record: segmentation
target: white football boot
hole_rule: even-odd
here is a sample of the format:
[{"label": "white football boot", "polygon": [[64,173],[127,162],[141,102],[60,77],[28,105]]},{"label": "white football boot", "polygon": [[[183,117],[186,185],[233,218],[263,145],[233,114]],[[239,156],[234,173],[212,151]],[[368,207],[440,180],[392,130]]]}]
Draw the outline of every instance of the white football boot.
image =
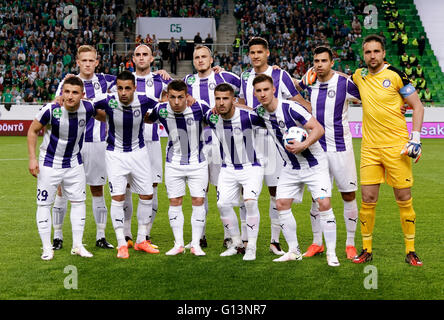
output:
[{"label": "white football boot", "polygon": [[297,252],[290,252],[290,251],[286,253],[279,258],[274,259],[273,261],[276,262],[284,262],[298,260],[302,260],[302,255],[299,248],[295,251]]},{"label": "white football boot", "polygon": [[75,248],[72,248],[71,253],[71,255],[78,255],[82,257],[90,258],[93,257],[93,254],[86,250],[84,246],[83,245]]},{"label": "white football boot", "polygon": [[51,246],[47,248],[43,248],[43,252],[41,256],[41,259],[46,261],[51,260],[53,259],[54,255],[54,251]]},{"label": "white football boot", "polygon": [[329,266],[335,267],[340,266],[339,260],[338,259],[335,253],[327,253],[327,262]]}]

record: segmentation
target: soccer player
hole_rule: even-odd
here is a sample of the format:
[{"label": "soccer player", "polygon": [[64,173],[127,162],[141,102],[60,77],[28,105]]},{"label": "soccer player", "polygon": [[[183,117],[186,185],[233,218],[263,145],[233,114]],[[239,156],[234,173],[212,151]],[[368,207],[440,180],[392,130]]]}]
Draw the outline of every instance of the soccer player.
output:
[{"label": "soccer player", "polygon": [[[91,117],[85,128],[84,141],[82,152],[86,177],[86,183],[90,186],[90,190],[92,195],[92,209],[96,224],[96,246],[102,248],[110,249],[114,247],[106,241],[105,232],[108,212],[105,202],[103,190],[107,178],[106,171],[103,160],[105,155],[106,124]],[[115,84],[115,76],[95,73],[95,69],[99,63],[96,49],[89,45],[83,45],[78,48],[76,62],[79,68],[79,73],[78,77],[83,81],[85,98],[90,100],[99,95],[107,93]],[[52,211],[53,217],[54,236],[53,245],[54,249],[61,249],[63,245],[63,238],[62,227],[67,208],[67,201],[60,193],[56,197]],[[60,96],[62,92],[64,81],[62,81],[57,90],[56,96]]]},{"label": "soccer player", "polygon": [[262,189],[263,169],[256,154],[254,147],[255,134],[253,128],[265,128],[264,122],[252,111],[235,107],[234,89],[227,83],[221,83],[214,89],[215,101],[215,108],[218,115],[208,113],[207,122],[214,132],[218,139],[222,162],[218,179],[217,202],[218,207],[224,227],[228,232],[232,241],[227,250],[223,252],[220,256],[230,256],[238,253],[238,248],[243,247],[237,217],[233,207],[238,204],[241,191],[246,211],[247,243],[248,243],[243,260],[256,260],[256,246],[259,228],[260,216],[258,205],[258,198]]},{"label": "soccer player", "polygon": [[150,161],[146,161],[147,152],[143,136],[143,128],[144,118],[148,111],[156,105],[156,101],[144,95],[135,95],[136,87],[134,75],[128,71],[123,71],[116,78],[117,93],[109,94],[102,96],[95,100],[94,107],[105,111],[108,130],[106,142],[105,161],[106,171],[108,176],[110,193],[112,198],[111,203],[110,213],[118,244],[118,250],[117,257],[124,259],[129,258],[128,247],[124,234],[124,203],[127,185],[130,185],[131,191],[139,195],[137,212],[138,224],[137,238],[134,246],[135,250],[150,253],[159,253],[158,249],[154,248],[146,239],[148,228],[152,218],[152,202],[153,194],[151,165]]},{"label": "soccer player", "polygon": [[[60,185],[64,195],[71,203],[71,218],[73,242],[71,254],[86,257],[92,257],[92,254],[85,249],[82,242],[86,213],[85,173],[81,153],[83,138],[85,127],[91,118],[96,114],[92,104],[85,100],[81,100],[83,93],[83,81],[77,77],[71,77],[65,81],[63,89],[63,106],[56,103],[45,105],[36,116],[29,129],[27,138],[29,159],[29,170],[32,175],[37,178],[37,205],[36,220],[43,247],[42,260],[53,260],[54,252],[51,242],[51,208],[57,192],[57,187]],[[36,149],[38,134],[43,128],[46,128],[43,141],[40,147],[39,160],[36,156]]]},{"label": "soccer player", "polygon": [[[185,76],[184,80],[188,88],[188,94],[196,99],[205,101],[210,107],[214,107],[215,103],[214,92],[216,86],[221,83],[228,83],[233,87],[235,91],[239,91],[240,87],[240,78],[234,73],[223,71],[215,72],[212,68],[213,59],[211,50],[207,46],[201,45],[197,45],[194,50],[193,55],[193,65],[197,72],[196,74],[190,74]],[[219,155],[220,154],[217,141],[213,141],[212,130],[207,126],[204,131],[205,141],[204,151],[208,163],[209,175],[209,182],[217,188],[218,176],[220,171],[221,161]],[[204,230],[200,243],[202,247],[207,247],[207,243]],[[226,230],[224,227],[224,243],[230,240]],[[206,193],[205,202],[205,209],[207,215],[208,213],[208,199]]]},{"label": "soccer player", "polygon": [[[249,50],[249,55],[253,68],[250,70],[244,71],[241,75],[241,87],[239,103],[244,104],[251,108],[256,108],[260,103],[254,94],[253,81],[256,75],[261,74],[265,74],[272,77],[275,88],[275,94],[278,99],[288,99],[296,101],[307,108],[310,108],[310,104],[302,98],[295,86],[290,75],[284,70],[274,68],[267,63],[270,52],[268,48],[268,43],[265,39],[258,37],[254,37],[248,42]],[[271,221],[271,232],[270,251],[277,255],[282,255],[285,253],[281,250],[279,240],[280,236],[279,215],[276,206],[276,189],[278,182],[279,176],[283,163],[274,144],[273,140],[266,131],[263,136],[256,139],[256,148],[261,159],[262,157],[265,173],[265,182],[268,187],[270,198],[269,214]]]},{"label": "soccer player", "polygon": [[[351,134],[348,123],[348,103],[350,99],[360,99],[359,91],[354,83],[347,76],[339,74],[332,69],[334,63],[331,49],[323,45],[314,49],[313,69],[317,76],[317,80],[313,85],[307,86],[301,83],[301,87],[307,90],[310,96],[313,115],[324,128],[325,134],[320,138],[319,142],[325,152],[326,152],[331,179],[336,181],[337,186],[343,200],[344,219],[347,233],[346,244],[346,255],[348,259],[353,259],[357,254],[354,241],[358,214],[355,191],[357,190],[357,176]],[[313,235],[313,242],[303,256],[310,257],[323,252],[324,250],[319,214],[316,202],[312,202],[310,213]]]},{"label": "soccer player", "polygon": [[[256,76],[253,82],[255,94],[261,105],[255,109],[258,115],[263,118],[269,133],[272,137],[284,162],[277,187],[276,198],[276,204],[279,215],[279,222],[289,248],[287,253],[273,261],[279,262],[302,259],[298,243],[296,229],[296,221],[290,208],[293,202],[301,202],[304,188],[306,185],[318,207],[320,213],[321,227],[326,242],[327,252],[327,262],[329,266],[335,267],[340,265],[335,251],[336,247],[336,221],[331,205],[331,184],[326,156],[318,140],[323,136],[324,130],[321,124],[301,105],[294,101],[275,98],[276,89],[271,76],[261,74]],[[302,127],[308,131],[308,137],[302,142],[293,141],[289,146],[284,146],[283,135],[287,129],[295,126]]]},{"label": "soccer player", "polygon": [[[136,94],[144,94],[156,100],[160,100],[164,98],[167,85],[171,80],[170,76],[166,72],[161,73],[160,70],[155,73],[151,72],[151,65],[154,60],[151,48],[145,44],[141,44],[135,48],[132,58],[136,69],[134,73],[136,81]],[[159,128],[157,123],[151,124],[145,123],[143,132],[146,149],[149,150],[148,155],[148,159],[151,164],[153,179],[153,195],[152,214],[151,221],[148,226],[147,241],[156,248],[158,247],[151,243],[150,234],[155,217],[157,213],[158,205],[158,195],[157,197],[158,184],[162,182],[163,173],[162,162],[162,153],[159,135]],[[132,199],[132,195],[129,188],[127,188],[125,199],[125,204],[124,208],[125,214],[124,229],[125,237],[129,247],[133,246],[131,230],[131,221],[133,210]]]},{"label": "soccer player", "polygon": [[165,169],[165,183],[169,200],[168,216],[175,240],[174,247],[165,254],[168,255],[176,255],[185,252],[183,234],[184,217],[182,209],[183,198],[187,182],[192,202],[192,211],[191,222],[192,230],[191,253],[197,256],[204,256],[205,253],[200,246],[200,239],[205,225],[206,217],[204,205],[204,200],[208,183],[208,165],[203,152],[203,140],[204,116],[209,110],[208,105],[202,100],[194,102],[191,106],[187,106],[187,84],[181,80],[172,80],[167,87],[168,101],[157,105],[152,111],[147,119],[148,122],[157,122],[163,125],[168,134]]},{"label": "soccer player", "polygon": [[[413,184],[412,165],[411,158],[418,160],[421,154],[420,134],[424,113],[424,108],[414,88],[405,74],[384,61],[386,53],[383,39],[376,35],[368,35],[363,42],[363,54],[367,67],[357,69],[351,78],[359,90],[363,108],[363,117],[360,173],[362,200],[359,216],[363,243],[363,250],[352,262],[357,263],[364,263],[372,260],[372,238],[375,220],[375,214],[380,184],[386,181],[393,189],[396,201],[399,208],[402,228],[404,235],[406,257],[405,261],[409,264],[415,266],[421,266],[422,262],[416,254],[414,245],[416,216],[412,202],[411,188]],[[409,138],[405,118],[402,114],[400,108],[405,102],[413,109],[412,122],[412,131]]]}]

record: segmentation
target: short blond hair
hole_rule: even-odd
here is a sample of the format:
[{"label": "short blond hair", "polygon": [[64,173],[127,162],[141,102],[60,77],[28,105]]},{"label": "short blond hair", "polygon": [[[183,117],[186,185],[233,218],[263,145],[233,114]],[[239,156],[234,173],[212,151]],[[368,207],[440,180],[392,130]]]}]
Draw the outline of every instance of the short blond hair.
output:
[{"label": "short blond hair", "polygon": [[80,54],[86,52],[94,52],[96,56],[96,60],[97,58],[97,51],[93,46],[89,45],[81,45],[77,50],[76,58],[78,59]]},{"label": "short blond hair", "polygon": [[212,56],[212,50],[207,46],[199,44],[200,45],[198,45],[194,48],[194,52],[200,49],[207,49],[209,51],[211,58]]}]

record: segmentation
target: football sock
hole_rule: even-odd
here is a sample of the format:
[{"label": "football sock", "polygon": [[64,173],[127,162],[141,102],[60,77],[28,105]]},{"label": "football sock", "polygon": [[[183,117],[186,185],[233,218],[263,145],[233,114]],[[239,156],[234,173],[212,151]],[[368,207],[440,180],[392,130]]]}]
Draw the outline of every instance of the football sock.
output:
[{"label": "football sock", "polygon": [[270,196],[269,214],[271,223],[271,242],[275,242],[279,243],[279,241],[281,230],[279,223],[279,212],[277,211],[276,204],[276,198],[272,196]]},{"label": "football sock", "polygon": [[130,188],[126,188],[125,198],[124,203],[124,236],[126,236],[132,238],[131,227],[131,223],[133,211],[132,194],[131,190]]},{"label": "football sock", "polygon": [[279,211],[280,223],[282,228],[282,232],[288,245],[288,252],[296,252],[299,248],[297,237],[297,226],[296,221],[292,213],[291,209]]},{"label": "football sock", "polygon": [[192,225],[192,238],[191,245],[196,247],[200,245],[200,240],[204,230],[206,218],[206,214],[204,205],[200,205],[202,206],[192,206],[191,227]]},{"label": "football sock", "polygon": [[242,203],[239,207],[239,215],[241,223],[241,240],[244,241],[248,241],[247,222],[247,211],[244,203],[242,201]]},{"label": "football sock", "polygon": [[206,218],[208,215],[208,193],[206,193],[204,200],[205,219],[205,223],[203,227],[201,238],[202,240],[205,236],[206,232]]},{"label": "football sock", "polygon": [[332,207],[328,210],[319,212],[321,229],[325,239],[327,254],[335,254],[336,244],[336,222]]},{"label": "football sock", "polygon": [[150,236],[150,235],[154,220],[156,216],[158,208],[158,193],[157,195],[158,190],[157,186],[155,187],[153,187],[153,191],[152,208],[152,213],[151,220],[148,224],[147,235]]},{"label": "football sock", "polygon": [[51,207],[48,205],[38,205],[37,208],[36,215],[36,219],[38,230],[42,243],[43,248],[52,248],[51,239]]},{"label": "football sock", "polygon": [[319,211],[317,202],[313,201],[312,202],[312,203],[310,211],[310,218],[313,236],[313,241],[311,242],[320,246],[322,245],[323,241],[322,234],[320,213]]},{"label": "football sock", "polygon": [[118,245],[117,246],[118,248],[122,246],[127,244],[125,240],[124,229],[123,231],[124,223],[124,201],[121,201],[111,200],[110,214],[112,222],[113,227],[115,231]]},{"label": "football sock", "polygon": [[58,238],[63,240],[63,234],[62,230],[64,218],[66,214],[68,204],[68,200],[61,196],[60,197],[57,193],[53,206],[52,211],[53,218],[52,218],[54,230],[54,239]]},{"label": "football sock", "polygon": [[105,231],[107,219],[108,212],[106,207],[105,200],[103,196],[95,197],[93,195],[92,200],[92,209],[96,224],[97,231],[96,232],[96,240],[103,238],[105,238]]},{"label": "football sock", "polygon": [[376,203],[371,203],[361,202],[361,208],[359,214],[359,219],[361,223],[361,231],[363,242],[363,249],[366,249],[370,254],[372,251],[372,235],[375,223]]},{"label": "football sock", "polygon": [[136,243],[140,243],[146,240],[147,233],[148,229],[148,225],[151,221],[152,217],[152,199],[148,200],[141,199],[139,198],[138,202],[137,213],[138,227]]},{"label": "football sock", "polygon": [[344,205],[344,217],[347,235],[346,242],[346,246],[352,245],[353,247],[355,244],[355,235],[358,218],[358,211],[356,199],[351,201],[343,201]]},{"label": "football sock", "polygon": [[401,201],[396,201],[398,205],[400,212],[401,223],[404,236],[405,245],[406,253],[408,253],[411,251],[415,252],[414,240],[415,242],[415,232],[416,214],[413,208],[412,203],[413,199],[411,197],[409,200]]},{"label": "football sock", "polygon": [[72,228],[73,239],[72,248],[78,248],[83,246],[82,242],[85,225],[86,213],[86,206],[84,201],[82,202],[71,202],[71,208],[70,217]]},{"label": "football sock", "polygon": [[184,246],[183,233],[184,217],[182,209],[182,206],[170,206],[168,212],[169,219],[170,225],[172,229],[175,240],[175,245],[178,246]]},{"label": "football sock", "polygon": [[227,229],[230,238],[232,238],[234,244],[235,239],[239,238],[240,243],[241,242],[238,220],[236,214],[234,210],[231,206],[218,206],[221,215],[221,219],[225,229]]},{"label": "football sock", "polygon": [[254,242],[251,244],[255,246],[259,231],[260,217],[257,200],[247,200],[246,202],[245,200],[246,216],[246,221],[248,240],[249,246],[250,244],[250,240]]}]

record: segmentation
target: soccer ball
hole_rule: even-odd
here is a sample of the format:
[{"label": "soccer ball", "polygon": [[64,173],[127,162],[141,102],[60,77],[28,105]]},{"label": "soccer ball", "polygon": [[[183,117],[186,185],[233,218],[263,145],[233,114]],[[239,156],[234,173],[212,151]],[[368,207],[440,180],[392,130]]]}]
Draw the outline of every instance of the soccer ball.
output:
[{"label": "soccer ball", "polygon": [[306,130],[302,128],[294,126],[287,129],[283,136],[283,138],[285,146],[289,145],[291,140],[295,140],[298,142],[302,142],[307,138],[308,134]]}]

